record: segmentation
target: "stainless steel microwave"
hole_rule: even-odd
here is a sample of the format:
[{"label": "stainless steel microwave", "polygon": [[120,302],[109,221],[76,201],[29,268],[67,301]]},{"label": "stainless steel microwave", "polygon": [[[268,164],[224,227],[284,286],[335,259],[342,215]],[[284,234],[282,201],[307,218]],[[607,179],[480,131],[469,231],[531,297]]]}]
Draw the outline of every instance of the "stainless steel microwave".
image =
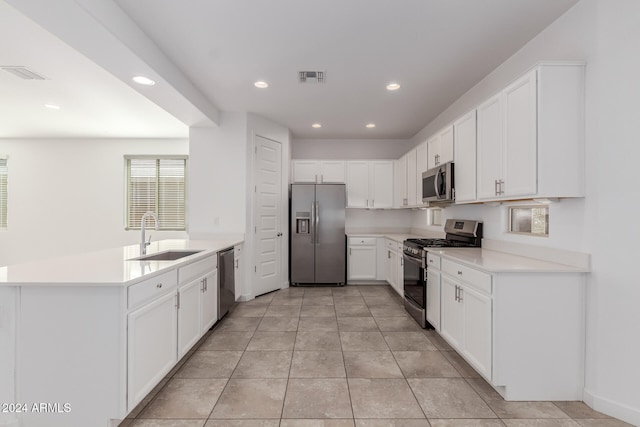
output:
[{"label": "stainless steel microwave", "polygon": [[446,203],[452,203],[455,198],[454,175],[454,162],[449,162],[426,171],[422,175],[422,201],[431,203],[435,202]]}]

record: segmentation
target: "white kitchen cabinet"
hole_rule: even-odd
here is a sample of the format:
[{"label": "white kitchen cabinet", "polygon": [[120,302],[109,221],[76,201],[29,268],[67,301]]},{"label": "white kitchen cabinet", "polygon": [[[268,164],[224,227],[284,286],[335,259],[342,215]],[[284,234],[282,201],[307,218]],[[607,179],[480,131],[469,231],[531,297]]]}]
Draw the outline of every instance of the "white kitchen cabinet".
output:
[{"label": "white kitchen cabinet", "polygon": [[441,328],[440,333],[449,343],[455,350],[461,350],[463,346],[463,330],[464,326],[462,305],[458,303],[458,283],[446,275],[441,275]]},{"label": "white kitchen cabinet", "polygon": [[181,359],[198,340],[201,334],[201,292],[202,279],[196,279],[178,288],[178,359]]},{"label": "white kitchen cabinet", "polygon": [[400,268],[401,270],[401,263],[399,258],[403,254],[398,252],[398,244],[396,241],[389,239],[385,239],[386,243],[385,247],[386,247],[385,253],[387,258],[387,263],[386,280],[399,295],[403,295],[403,291],[399,279],[401,275]]},{"label": "white kitchen cabinet", "polygon": [[417,149],[414,148],[406,154],[407,164],[407,200],[408,198],[407,206],[416,206],[418,201],[417,200]]},{"label": "white kitchen cabinet", "polygon": [[356,236],[348,238],[348,280],[352,281],[367,280],[377,280],[377,238],[373,237],[361,237]]},{"label": "white kitchen cabinet", "polygon": [[201,303],[200,310],[201,316],[200,327],[201,335],[211,328],[218,320],[218,273],[216,269],[208,272],[201,282]]},{"label": "white kitchen cabinet", "polygon": [[427,140],[428,157],[427,166],[428,170],[440,165],[454,160],[454,130],[453,125],[450,125],[440,130],[434,135]]},{"label": "white kitchen cabinet", "polygon": [[234,275],[234,283],[235,287],[234,291],[235,299],[237,302],[242,294],[244,288],[243,259],[243,245],[239,244],[234,247],[234,264],[235,268]]},{"label": "white kitchen cabinet", "polygon": [[428,170],[428,155],[427,142],[424,142],[416,147],[416,203],[418,206],[425,205],[422,200],[422,173]]},{"label": "white kitchen cabinet", "polygon": [[346,183],[345,168],[345,161],[341,160],[292,160],[292,181],[295,183]]},{"label": "white kitchen cabinet", "polygon": [[[491,290],[490,276],[486,274],[444,259],[441,281],[442,296],[441,303],[441,334],[455,349],[459,351],[472,366],[486,378],[490,380],[492,376],[492,299],[491,294],[484,294],[477,288],[486,289],[488,280],[488,286]],[[452,276],[454,269],[456,276]]]},{"label": "white kitchen cabinet", "polygon": [[433,326],[436,331],[440,331],[441,303],[441,285],[440,258],[430,253],[427,256],[427,277],[426,300],[426,320]]},{"label": "white kitchen cabinet", "polygon": [[217,320],[217,256],[212,256],[178,269],[178,274],[180,285],[178,289],[178,358],[184,356],[200,338]]},{"label": "white kitchen cabinet", "polygon": [[476,200],[476,169],[477,165],[476,154],[476,110],[472,110],[454,122],[454,132],[455,172],[455,203],[459,203],[472,202]]},{"label": "white kitchen cabinet", "polygon": [[389,208],[393,207],[393,180],[394,176],[393,165],[393,161],[385,160],[378,160],[376,161],[351,161],[347,162],[347,206],[352,207],[375,208]]},{"label": "white kitchen cabinet", "polygon": [[479,106],[477,110],[477,178],[478,200],[487,201],[509,199],[575,197],[584,197],[584,64],[541,64],[521,77]]},{"label": "white kitchen cabinet", "polygon": [[407,155],[404,155],[399,159],[395,161],[394,178],[394,207],[404,207],[408,206],[407,187]]},{"label": "white kitchen cabinet", "polygon": [[177,361],[177,319],[176,302],[177,296],[175,290],[128,314],[127,319],[127,373],[127,407],[131,409],[137,405],[173,367]]}]

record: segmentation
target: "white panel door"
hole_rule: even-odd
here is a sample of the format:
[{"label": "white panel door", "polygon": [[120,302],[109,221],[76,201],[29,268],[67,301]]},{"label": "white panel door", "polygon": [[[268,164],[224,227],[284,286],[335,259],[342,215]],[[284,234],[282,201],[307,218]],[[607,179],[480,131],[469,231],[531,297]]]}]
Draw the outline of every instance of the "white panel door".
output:
[{"label": "white panel door", "polygon": [[200,304],[202,288],[202,278],[199,278],[179,288],[178,329],[178,359],[182,358],[200,338],[201,328],[201,319]]},{"label": "white panel door", "polygon": [[283,283],[282,271],[282,233],[280,229],[283,217],[282,194],[282,175],[281,144],[277,142],[256,135],[255,140],[256,165],[255,174],[256,187],[255,192],[255,261],[254,295],[260,295],[281,288]]},{"label": "white panel door", "polygon": [[371,198],[370,206],[377,208],[389,208],[393,207],[393,161],[373,161],[370,165],[370,200]]},{"label": "white panel door", "polygon": [[347,161],[347,207],[368,207],[370,202],[369,199],[369,162],[365,161]]},{"label": "white panel door", "polygon": [[454,142],[455,152],[455,199],[456,203],[476,201],[476,110],[473,110],[456,121],[454,125],[455,143]]},{"label": "white panel door", "polygon": [[502,114],[502,96],[499,94],[488,100],[478,107],[477,112],[477,195],[479,200],[494,199],[498,196],[498,181],[503,179],[502,170],[503,159],[502,158],[503,149],[502,141],[503,137]]},{"label": "white panel door", "polygon": [[408,206],[417,206],[417,153],[415,148],[407,153],[407,192]]},{"label": "white panel door", "polygon": [[345,171],[346,167],[344,161],[330,161],[320,161],[319,165],[320,171],[320,183],[346,183],[346,178]]},{"label": "white panel door", "polygon": [[127,405],[130,410],[134,408],[172,368],[177,361],[177,324],[176,293],[170,293],[131,313],[127,316],[128,344]]},{"label": "white panel door", "polygon": [[502,189],[505,197],[533,195],[537,193],[537,89],[536,71],[534,70],[515,82],[504,90],[504,184]]}]

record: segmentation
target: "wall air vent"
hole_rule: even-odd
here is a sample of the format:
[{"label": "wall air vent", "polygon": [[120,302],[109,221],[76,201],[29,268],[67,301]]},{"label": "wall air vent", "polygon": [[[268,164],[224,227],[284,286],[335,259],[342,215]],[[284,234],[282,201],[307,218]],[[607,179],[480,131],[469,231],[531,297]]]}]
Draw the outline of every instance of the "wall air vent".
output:
[{"label": "wall air vent", "polygon": [[323,71],[299,71],[299,83],[325,83],[325,79],[326,73]]},{"label": "wall air vent", "polygon": [[47,80],[47,78],[37,73],[30,70],[26,67],[22,66],[0,66],[1,69],[22,79],[29,80]]}]

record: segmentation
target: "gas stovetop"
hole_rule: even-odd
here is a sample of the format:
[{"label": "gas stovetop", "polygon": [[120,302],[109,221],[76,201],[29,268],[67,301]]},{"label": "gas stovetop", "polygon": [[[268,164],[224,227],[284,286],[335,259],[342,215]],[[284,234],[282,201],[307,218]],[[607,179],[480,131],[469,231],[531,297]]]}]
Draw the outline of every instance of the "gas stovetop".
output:
[{"label": "gas stovetop", "polygon": [[482,223],[477,221],[447,219],[445,226],[446,238],[438,238],[407,239],[404,243],[404,252],[417,257],[425,248],[437,248],[450,247],[454,248],[473,247],[480,247],[482,236]]},{"label": "gas stovetop", "polygon": [[446,239],[428,238],[430,239],[407,239],[406,242],[414,244],[415,246],[424,248],[427,247],[476,247],[476,245],[472,243]]}]

